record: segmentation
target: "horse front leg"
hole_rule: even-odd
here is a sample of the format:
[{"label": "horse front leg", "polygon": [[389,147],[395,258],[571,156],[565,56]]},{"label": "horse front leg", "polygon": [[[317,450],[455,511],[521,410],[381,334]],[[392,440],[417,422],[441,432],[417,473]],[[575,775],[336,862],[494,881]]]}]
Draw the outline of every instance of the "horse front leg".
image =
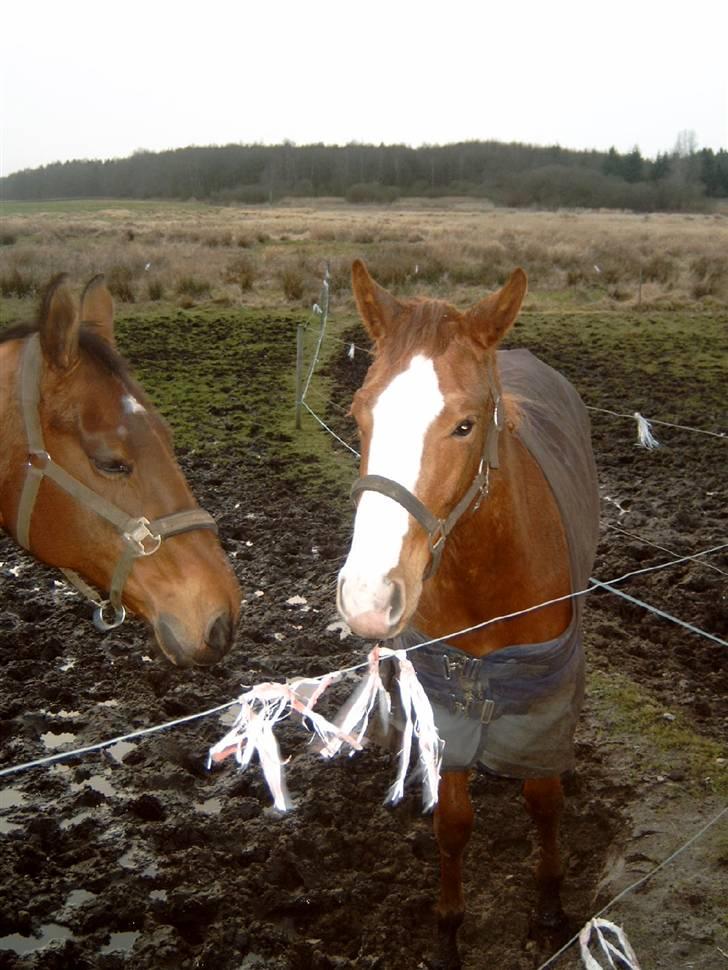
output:
[{"label": "horse front leg", "polygon": [[461,966],[457,944],[457,931],[463,919],[465,910],[462,881],[462,867],[464,852],[473,829],[474,813],[469,794],[469,777],[467,771],[452,771],[442,774],[439,786],[438,802],[434,814],[434,830],[440,852],[441,872],[440,894],[436,909],[438,936],[437,958],[434,965],[439,970],[457,970]]},{"label": "horse front leg", "polygon": [[544,778],[529,779],[524,782],[523,792],[529,813],[536,826],[539,844],[539,860],[535,872],[538,897],[532,927],[534,934],[551,938],[564,934],[568,928],[567,919],[562,907],[560,892],[563,876],[563,869],[559,846],[559,827],[564,805],[564,797],[560,776]]}]

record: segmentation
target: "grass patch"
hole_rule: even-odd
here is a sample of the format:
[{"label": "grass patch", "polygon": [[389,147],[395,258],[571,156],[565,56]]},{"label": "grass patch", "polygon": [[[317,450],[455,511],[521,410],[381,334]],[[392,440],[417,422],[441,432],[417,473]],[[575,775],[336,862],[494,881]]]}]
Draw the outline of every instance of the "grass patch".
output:
[{"label": "grass patch", "polygon": [[686,773],[685,783],[696,791],[704,791],[706,784],[715,792],[723,796],[728,795],[728,771],[725,762],[726,752],[722,745],[697,733],[682,714],[667,710],[645,690],[624,675],[613,672],[592,671],[589,676],[588,691],[591,703],[611,742],[616,741],[641,752],[644,760],[642,767],[652,772],[666,776],[677,768]]},{"label": "grass patch", "polygon": [[551,313],[526,309],[506,340],[506,347],[525,346],[560,371],[573,382],[588,404],[620,411],[642,410],[643,389],[648,388],[653,412],[647,416],[680,423],[696,423],[698,427],[719,426],[724,405],[723,387],[728,383],[728,357],[726,343],[728,328],[728,311],[724,308],[700,312],[678,309],[669,311],[625,309],[618,311],[555,310]]},{"label": "grass patch", "polygon": [[[310,318],[305,312],[256,310],[224,310],[214,307],[167,310],[163,308],[120,308],[117,321],[118,346],[131,363],[135,373],[174,431],[176,449],[181,453],[203,453],[220,456],[259,442],[280,460],[279,473],[300,488],[303,479],[315,487],[317,477],[340,491],[344,508],[349,487],[357,472],[351,455],[332,448],[332,439],[306,414],[301,431],[295,431],[295,369],[297,324]],[[328,386],[316,377],[317,395],[328,395]],[[335,345],[325,344],[322,362]]]}]

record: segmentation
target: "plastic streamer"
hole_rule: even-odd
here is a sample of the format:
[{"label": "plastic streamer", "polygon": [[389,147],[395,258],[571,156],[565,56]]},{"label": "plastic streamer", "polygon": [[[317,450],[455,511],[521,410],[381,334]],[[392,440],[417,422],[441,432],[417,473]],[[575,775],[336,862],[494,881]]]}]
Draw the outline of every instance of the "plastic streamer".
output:
[{"label": "plastic streamer", "polygon": [[587,970],[604,970],[604,966],[593,956],[589,949],[593,933],[596,941],[608,961],[607,967],[611,970],[641,970],[636,956],[624,932],[620,927],[608,920],[595,917],[586,924],[579,935],[579,941],[582,961]]},{"label": "plastic streamer", "polygon": [[634,412],[633,416],[637,422],[637,433],[638,437],[637,444],[649,450],[661,447],[660,443],[654,436],[651,429],[651,423],[643,416],[638,412]]},{"label": "plastic streamer", "polygon": [[276,808],[284,812],[293,806],[285,784],[285,764],[274,731],[275,725],[292,712],[297,712],[319,742],[319,754],[325,758],[332,758],[346,745],[354,752],[362,749],[372,713],[376,704],[386,731],[392,702],[382,682],[379,667],[381,659],[391,659],[398,664],[398,683],[404,719],[397,777],[388,794],[387,801],[396,802],[402,798],[413,745],[416,740],[423,787],[423,810],[430,810],[436,804],[444,743],[438,736],[430,703],[405,652],[377,645],[368,654],[366,671],[352,694],[337,714],[333,722],[314,710],[316,703],[331,684],[341,679],[344,671],[336,671],[319,678],[297,678],[285,683],[262,683],[239,696],[240,711],[230,731],[209,750],[208,767],[233,755],[242,768],[247,768],[256,753]]}]

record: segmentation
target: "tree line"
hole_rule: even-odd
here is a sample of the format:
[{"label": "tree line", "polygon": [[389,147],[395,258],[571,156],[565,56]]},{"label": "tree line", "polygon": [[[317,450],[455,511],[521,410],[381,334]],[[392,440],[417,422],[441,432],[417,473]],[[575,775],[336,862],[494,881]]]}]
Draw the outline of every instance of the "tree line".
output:
[{"label": "tree line", "polygon": [[140,151],[121,159],[67,161],[17,172],[0,179],[0,197],[9,201],[75,198],[202,199],[223,203],[268,203],[285,196],[335,196],[362,203],[394,201],[397,197],[463,195],[487,198],[497,204],[512,206],[615,208],[640,211],[697,210],[707,207],[712,199],[728,197],[728,152],[688,147],[648,159],[636,147],[630,153],[586,151],[490,141],[475,141],[441,146],[367,145],[241,145],[190,147],[158,152]]}]

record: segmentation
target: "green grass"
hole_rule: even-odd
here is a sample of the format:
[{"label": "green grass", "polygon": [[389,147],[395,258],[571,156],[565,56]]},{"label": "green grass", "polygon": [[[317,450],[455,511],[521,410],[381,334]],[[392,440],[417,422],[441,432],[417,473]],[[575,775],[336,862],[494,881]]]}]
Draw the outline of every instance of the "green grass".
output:
[{"label": "green grass", "polygon": [[[295,430],[295,380],[296,326],[311,319],[305,311],[283,310],[222,309],[210,306],[193,310],[125,308],[117,316],[117,334],[120,349],[129,360],[140,382],[173,428],[176,448],[222,455],[233,453],[257,439],[269,442],[277,457],[283,459],[280,473],[293,481],[300,480],[304,470],[307,481],[315,483],[316,475],[346,495],[357,470],[351,455],[343,449],[332,449],[332,440],[304,411],[301,430]],[[328,394],[326,381],[316,376],[316,400]],[[326,341],[321,364],[336,346]],[[311,329],[307,342],[309,363],[315,333]]]},{"label": "green grass", "polygon": [[193,202],[120,199],[88,199],[66,200],[20,201],[0,201],[0,219],[15,216],[24,216],[45,213],[73,216],[118,210],[147,215],[151,214],[170,215],[177,213],[191,213],[204,211],[215,212],[216,208],[205,203]]},{"label": "green grass", "polygon": [[667,311],[645,310],[553,312],[549,314],[536,311],[526,311],[508,336],[506,345],[527,347],[565,374],[577,387],[589,404],[619,411],[639,409],[643,388],[648,388],[654,416],[669,421],[699,421],[704,426],[717,420],[725,405],[723,388],[728,384],[728,310],[721,308],[694,312],[684,309]]},{"label": "green grass", "polygon": [[[722,745],[695,732],[680,713],[669,712],[653,698],[650,693],[621,673],[594,671],[589,675],[588,696],[603,728],[605,740],[618,743],[626,749],[639,751],[646,760],[641,764],[641,770],[665,776],[677,769],[685,773],[684,783],[696,791],[705,791],[706,787],[723,796],[728,795],[728,766],[718,760],[726,758],[726,750]],[[674,714],[674,720],[665,719],[665,713]]]}]

